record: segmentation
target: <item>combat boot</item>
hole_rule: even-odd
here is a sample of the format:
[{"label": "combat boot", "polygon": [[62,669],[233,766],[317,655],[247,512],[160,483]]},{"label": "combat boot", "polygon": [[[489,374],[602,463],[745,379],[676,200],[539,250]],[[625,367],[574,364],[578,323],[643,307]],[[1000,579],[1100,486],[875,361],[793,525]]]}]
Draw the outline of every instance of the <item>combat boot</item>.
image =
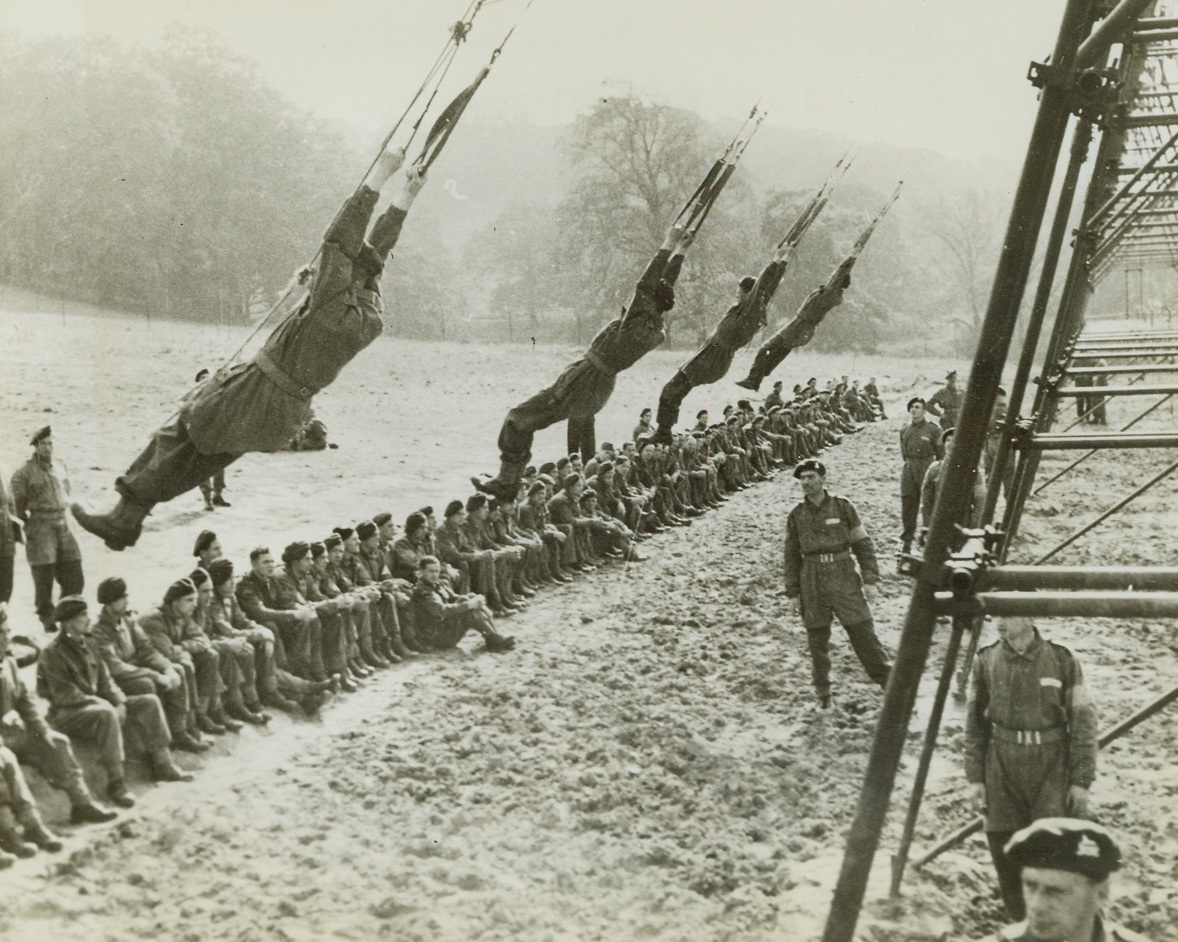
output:
[{"label": "combat boot", "polygon": [[151,772],[152,780],[156,782],[189,782],[193,781],[194,776],[177,768],[166,750],[161,750],[149,755],[148,762]]},{"label": "combat boot", "polygon": [[515,639],[511,636],[503,636],[492,630],[488,630],[484,635],[485,645],[487,650],[492,653],[505,653],[514,649],[515,645]]},{"label": "combat boot", "polygon": [[474,477],[470,479],[473,486],[480,492],[504,501],[514,501],[518,492],[521,478],[525,467],[524,463],[503,460],[497,477],[488,480],[480,477]]},{"label": "combat boot", "polygon": [[60,839],[46,828],[40,818],[35,808],[28,806],[20,817],[24,830],[26,840],[30,841],[42,850],[51,853],[55,853],[63,850],[63,845]]},{"label": "combat boot", "polygon": [[134,546],[142,532],[142,521],[150,514],[151,506],[132,502],[122,497],[114,509],[107,514],[90,514],[78,503],[71,504],[70,510],[80,526],[87,531],[103,540],[108,548],[115,551],[121,551],[130,546]]},{"label": "combat boot", "polygon": [[134,799],[130,794],[126,786],[125,781],[121,778],[114,778],[109,781],[107,791],[107,796],[110,801],[117,806],[123,808],[129,808],[133,807],[135,803]]},{"label": "combat boot", "polygon": [[70,820],[71,824],[95,823],[107,823],[117,818],[117,813],[100,807],[92,802],[86,802],[79,804],[72,804],[71,809]]},{"label": "combat boot", "polygon": [[25,841],[21,833],[11,806],[4,805],[0,807],[0,849],[19,858],[25,859],[34,856],[38,850],[36,845]]}]

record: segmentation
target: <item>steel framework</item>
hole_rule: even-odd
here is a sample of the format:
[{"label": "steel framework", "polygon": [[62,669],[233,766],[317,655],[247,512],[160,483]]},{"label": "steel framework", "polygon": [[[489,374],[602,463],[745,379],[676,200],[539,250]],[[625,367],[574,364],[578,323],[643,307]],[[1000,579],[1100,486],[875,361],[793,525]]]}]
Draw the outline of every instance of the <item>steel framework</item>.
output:
[{"label": "steel framework", "polygon": [[[1178,618],[1178,570],[1171,566],[1049,566],[1043,564],[1178,469],[1177,460],[1027,565],[1007,563],[1028,499],[1102,451],[1178,448],[1178,433],[1128,431],[1178,393],[1178,332],[1085,325],[1085,308],[1092,290],[1112,272],[1158,267],[1178,269],[1178,0],[1068,0],[1049,64],[1032,63],[1027,77],[1042,92],[952,446],[943,466],[938,496],[922,557],[902,557],[901,570],[915,581],[822,941],[851,942],[889,805],[917,693],[940,615],[953,616],[950,634],[899,848],[892,858],[892,892],[899,893],[942,715],[964,640],[964,680],[987,613],[1132,618]],[[1042,249],[1042,268],[1003,416],[992,414],[1060,163],[1064,169]],[[1106,402],[1134,403],[1136,396],[1157,400],[1118,431],[1069,434],[1074,426],[1102,412]],[[988,439],[992,445],[982,529],[966,532],[960,528]],[[1096,145],[1054,319],[1047,316],[1082,176],[1095,137]],[[1102,746],[1178,699],[1178,686],[1130,715],[1101,738]],[[1034,490],[1043,453],[1074,449],[1087,452]],[[982,826],[979,818],[939,844],[915,862],[919,867]],[[1080,416],[1056,433],[1061,408],[1075,401]],[[1069,124],[1072,128],[1070,150],[1060,159]]]}]

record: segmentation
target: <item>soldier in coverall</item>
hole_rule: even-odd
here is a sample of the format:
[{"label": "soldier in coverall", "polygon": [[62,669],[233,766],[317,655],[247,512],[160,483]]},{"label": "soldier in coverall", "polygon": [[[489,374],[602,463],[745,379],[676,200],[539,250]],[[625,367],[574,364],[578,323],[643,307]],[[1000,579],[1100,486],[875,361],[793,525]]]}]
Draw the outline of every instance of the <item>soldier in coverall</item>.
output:
[{"label": "soldier in coverall", "polygon": [[605,406],[613,391],[617,377],[667,338],[663,315],[674,306],[674,285],[680,271],[689,238],[682,227],[673,226],[637,284],[634,296],[621,317],[610,322],[595,336],[584,356],[568,366],[552,385],[509,411],[498,438],[502,466],[496,479],[471,478],[476,489],[505,500],[514,500],[524,471],[529,461],[534,433],[567,418],[569,453],[578,452],[586,459],[595,453],[594,430],[595,415]]},{"label": "soldier in coverall", "polygon": [[80,550],[67,521],[66,510],[70,486],[65,464],[53,457],[53,442],[50,426],[45,426],[33,436],[31,443],[35,450],[29,461],[15,472],[11,482],[12,500],[15,514],[24,525],[27,558],[33,576],[36,612],[46,630],[52,630],[53,588],[55,579],[63,596],[79,595],[85,587]]},{"label": "soldier in coverall", "polygon": [[660,444],[670,444],[673,426],[677,423],[681,404],[692,388],[716,383],[728,373],[736,352],[746,346],[765,325],[767,307],[781,281],[787,266],[784,256],[793,247],[784,245],[758,278],[747,276],[740,281],[738,299],[721,320],[715,331],[700,350],[686,363],[664,387],[660,395],[658,415],[658,430],[653,439]]},{"label": "soldier in coverall", "polygon": [[332,382],[343,367],[384,330],[379,282],[386,258],[394,246],[411,203],[425,180],[419,168],[409,168],[400,191],[365,238],[382,187],[401,165],[405,153],[397,148],[382,152],[365,181],[347,201],[325,235],[318,266],[303,306],[275,330],[251,362],[218,372],[185,401],[176,418],[155,432],[151,443],[114,485],[121,498],[112,512],[94,516],[75,504],[71,509],[81,525],[116,551],[134,545],[153,506],[198,486],[248,451],[283,451],[309,416],[312,396]]},{"label": "soldier in coverall", "polygon": [[900,483],[902,530],[901,539],[903,552],[909,552],[916,534],[923,482],[929,466],[936,460],[945,458],[940,427],[925,417],[925,399],[915,396],[908,403],[907,409],[912,421],[900,430],[900,448],[903,464]]},{"label": "soldier in coverall", "polygon": [[1015,833],[1004,850],[1016,868],[1020,869],[1023,892],[1027,902],[1026,921],[1000,930],[995,942],[1150,942],[1146,937],[1105,920],[1102,911],[1109,900],[1109,875],[1120,867],[1121,855],[1119,847],[1105,828],[1092,822],[1074,818],[1045,818]]},{"label": "soldier in coverall", "polygon": [[804,498],[788,515],[785,542],[785,590],[807,633],[814,685],[821,708],[829,708],[831,700],[829,643],[832,618],[837,616],[869,678],[881,687],[886,686],[891,665],[875,633],[868,599],[873,597],[880,577],[873,545],[853,505],[848,499],[830,494],[825,488],[826,467],[814,458],[799,463],[792,474],[803,483]]},{"label": "soldier in coverall", "polygon": [[1017,868],[1002,851],[1013,833],[1040,818],[1070,814],[1080,817],[1088,813],[1088,791],[1095,777],[1097,745],[1096,714],[1078,661],[1068,648],[1043,639],[1028,617],[1010,617],[997,620],[999,640],[981,649],[975,660],[966,717],[965,768],[975,804],[985,816],[985,829],[1006,909],[1011,919],[1020,920],[1026,915]]},{"label": "soldier in coverall", "polygon": [[850,274],[858,255],[853,253],[837,267],[825,285],[819,287],[809,295],[795,317],[764,343],[758,351],[748,376],[737,382],[738,386],[755,391],[759,390],[761,382],[784,360],[793,349],[809,343],[817,327],[828,313],[840,304],[844,294],[851,282]]}]

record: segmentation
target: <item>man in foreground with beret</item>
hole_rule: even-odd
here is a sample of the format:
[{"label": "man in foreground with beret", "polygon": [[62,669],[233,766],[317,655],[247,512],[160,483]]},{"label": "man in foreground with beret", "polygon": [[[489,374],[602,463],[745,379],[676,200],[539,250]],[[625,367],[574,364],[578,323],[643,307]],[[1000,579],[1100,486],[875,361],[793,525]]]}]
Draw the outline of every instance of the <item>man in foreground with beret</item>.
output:
[{"label": "man in foreground with beret", "polygon": [[202,530],[195,541],[192,555],[198,559],[198,565],[207,571],[212,562],[223,556],[223,550],[216,534],[209,530]]},{"label": "man in foreground with beret", "polygon": [[1078,817],[1088,815],[1089,790],[1096,776],[1097,717],[1079,662],[1068,648],[1043,639],[1029,617],[1014,616],[997,619],[999,640],[980,649],[975,660],[966,710],[965,745],[965,770],[975,806],[985,817],[985,830],[1005,906],[1011,919],[1022,919],[1025,914],[1017,867],[1002,851],[1012,834],[1039,819],[1069,814]]},{"label": "man in foreground with beret", "polygon": [[33,456],[13,474],[11,485],[11,496],[15,515],[23,524],[27,559],[33,576],[36,612],[46,630],[52,630],[54,581],[59,585],[63,596],[80,595],[85,585],[79,546],[69,526],[66,512],[70,487],[67,470],[62,460],[54,458],[51,428],[46,425],[32,437]]},{"label": "man in foreground with beret", "polygon": [[443,583],[440,562],[436,557],[424,556],[419,565],[419,576],[413,591],[413,602],[418,638],[425,650],[442,650],[455,647],[468,631],[474,630],[483,636],[487,650],[494,653],[504,653],[513,649],[515,645],[514,637],[500,635],[495,631],[492,614],[484,598],[474,593],[458,596]]},{"label": "man in foreground with beret", "polygon": [[191,752],[201,752],[210,746],[201,740],[196,724],[196,692],[194,682],[183,666],[168,659],[153,644],[130,610],[126,581],[120,578],[108,578],[98,585],[97,600],[102,607],[92,631],[94,645],[105,662],[111,678],[126,695],[155,694],[161,701],[172,738],[172,747]]},{"label": "man in foreground with beret", "polygon": [[996,937],[997,942],[1149,942],[1144,936],[1104,920],[1102,911],[1109,899],[1109,875],[1120,867],[1121,855],[1118,846],[1106,829],[1090,821],[1070,818],[1044,818],[1013,834],[1005,849],[1006,855],[1020,871],[1027,912],[1025,921],[1001,930]]},{"label": "man in foreground with beret", "polygon": [[99,750],[99,762],[107,774],[108,798],[119,807],[128,808],[135,804],[125,785],[124,725],[144,751],[153,781],[192,781],[192,776],[176,768],[168,748],[170,737],[162,706],[154,694],[126,695],[114,685],[103,661],[90,647],[88,637],[90,622],[87,603],[81,597],[71,596],[59,601],[52,617],[60,630],[41,653],[37,673],[38,693],[50,702],[47,718],[52,726],[69,736],[77,736],[93,742]]},{"label": "man in foreground with beret", "polygon": [[796,466],[792,475],[801,481],[804,498],[788,515],[785,542],[785,593],[793,602],[794,614],[800,614],[807,634],[814,684],[820,708],[831,707],[830,659],[829,648],[832,618],[837,616],[869,678],[883,689],[888,681],[891,665],[875,633],[869,604],[880,576],[874,548],[853,504],[845,498],[828,493],[825,487],[826,467],[816,459],[807,459]]}]

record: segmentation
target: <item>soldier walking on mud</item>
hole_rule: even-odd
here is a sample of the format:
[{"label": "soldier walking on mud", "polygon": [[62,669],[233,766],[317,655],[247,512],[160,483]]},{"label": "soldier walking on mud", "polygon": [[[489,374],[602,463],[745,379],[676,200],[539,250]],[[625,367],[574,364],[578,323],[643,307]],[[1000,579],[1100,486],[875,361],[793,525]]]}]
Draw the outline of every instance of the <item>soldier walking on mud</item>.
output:
[{"label": "soldier walking on mud", "polygon": [[1029,617],[1010,617],[997,620],[999,640],[980,650],[975,661],[966,715],[965,768],[974,802],[985,817],[985,830],[1006,910],[1013,920],[1022,920],[1026,914],[1018,867],[1002,850],[1014,832],[1040,819],[1068,814],[1081,818],[1088,814],[1088,791],[1095,777],[1097,746],[1095,711],[1078,661],[1068,648],[1043,639]]},{"label": "soldier walking on mud", "polygon": [[814,458],[799,463],[792,474],[803,483],[804,498],[788,515],[785,542],[785,590],[806,630],[812,665],[812,675],[819,706],[824,709],[831,707],[830,657],[829,650],[832,619],[837,616],[868,676],[882,688],[886,686],[891,666],[875,632],[868,600],[873,597],[880,577],[874,547],[851,501],[831,494],[825,489],[826,467]]}]

